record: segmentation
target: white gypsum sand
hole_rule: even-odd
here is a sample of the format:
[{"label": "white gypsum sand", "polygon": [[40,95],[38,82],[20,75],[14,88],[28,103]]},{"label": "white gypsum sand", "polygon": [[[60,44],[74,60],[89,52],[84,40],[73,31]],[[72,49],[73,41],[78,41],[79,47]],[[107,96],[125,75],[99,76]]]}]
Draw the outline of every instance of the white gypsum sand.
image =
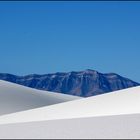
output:
[{"label": "white gypsum sand", "polygon": [[97,117],[83,118],[58,120],[44,121],[35,122],[21,123],[10,124],[0,125],[0,138],[2,139],[6,138],[7,139],[21,139],[25,138],[30,139],[28,138],[35,139],[64,139],[77,139],[75,138],[82,139],[92,139],[96,138],[103,139],[103,138],[108,139],[116,139],[121,138],[129,139],[140,138],[140,132],[139,134],[140,126],[140,114],[130,114],[128,115],[121,115],[105,116]]},{"label": "white gypsum sand", "polygon": [[20,111],[36,108],[40,107],[45,106],[51,105],[64,102],[73,100],[81,98],[76,96],[66,95],[64,94],[51,92],[38,90],[30,88],[16,84],[1,80],[0,81],[0,115],[17,112]]},{"label": "white gypsum sand", "polygon": [[0,124],[18,123],[43,121],[52,120],[68,119],[77,118],[97,117],[106,116],[120,115],[133,114],[139,114],[140,112],[140,86],[137,87],[135,87],[117,91],[92,97],[86,98],[81,99],[67,102],[40,108],[20,112],[2,116],[0,118]]}]

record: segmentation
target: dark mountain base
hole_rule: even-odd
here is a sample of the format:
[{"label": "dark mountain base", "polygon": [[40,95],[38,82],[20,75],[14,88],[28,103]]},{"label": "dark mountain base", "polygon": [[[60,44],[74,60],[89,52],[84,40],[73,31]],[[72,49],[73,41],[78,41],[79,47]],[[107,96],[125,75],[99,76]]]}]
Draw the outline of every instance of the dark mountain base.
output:
[{"label": "dark mountain base", "polygon": [[117,74],[113,73],[103,74],[93,70],[84,70],[86,71],[75,72],[63,73],[59,73],[40,75],[35,74],[31,75],[23,76],[19,76],[8,74],[0,74],[0,79],[15,83],[29,87],[38,89],[43,90],[58,92],[66,94],[79,96],[83,97],[87,97],[105,93],[109,92],[123,89],[136,86],[139,86],[140,84],[133,81],[129,79],[123,77]]}]

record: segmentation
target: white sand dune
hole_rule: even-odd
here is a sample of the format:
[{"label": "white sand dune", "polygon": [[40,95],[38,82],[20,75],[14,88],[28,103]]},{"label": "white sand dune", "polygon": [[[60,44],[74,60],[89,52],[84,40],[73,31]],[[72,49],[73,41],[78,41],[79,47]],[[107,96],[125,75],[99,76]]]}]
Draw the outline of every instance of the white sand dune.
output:
[{"label": "white sand dune", "polygon": [[105,139],[112,138],[140,138],[140,132],[139,134],[140,126],[140,86],[134,87],[97,96],[71,101],[53,105],[29,110],[11,114],[0,116],[0,138],[65,138],[63,139],[70,138],[107,138]]},{"label": "white sand dune", "polygon": [[79,99],[79,97],[73,96],[57,93],[45,91],[38,90],[30,88],[12,83],[0,80],[0,115],[17,112],[17,111],[21,111],[31,109],[54,104],[60,103],[77,99]]},{"label": "white sand dune", "polygon": [[92,117],[88,118],[68,119],[61,120],[43,121],[36,122],[20,123],[10,124],[4,125],[0,125],[0,138],[2,139],[6,138],[7,139],[30,139],[28,138],[35,139],[85,139],[105,139],[124,139],[122,138],[129,139],[140,138],[140,114],[131,114],[129,115],[118,115],[110,116]]},{"label": "white sand dune", "polygon": [[90,117],[105,116],[132,114],[135,114],[140,113],[140,86],[136,87],[135,87],[122,90],[113,92],[106,94],[101,95],[87,98],[84,98],[77,100],[67,102],[40,108],[20,112],[2,116],[0,118],[0,124],[13,123],[28,122],[41,121],[52,120],[63,119],[82,118]]}]

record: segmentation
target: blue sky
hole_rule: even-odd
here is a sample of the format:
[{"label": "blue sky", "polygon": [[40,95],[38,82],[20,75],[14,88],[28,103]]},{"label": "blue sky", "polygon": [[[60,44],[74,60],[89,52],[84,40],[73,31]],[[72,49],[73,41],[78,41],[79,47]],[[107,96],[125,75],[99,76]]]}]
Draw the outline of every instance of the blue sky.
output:
[{"label": "blue sky", "polygon": [[93,69],[103,73],[110,72],[114,72],[134,80],[140,82],[140,43],[140,2],[82,2],[77,2],[0,2],[0,72],[22,75],[34,73],[42,74],[46,73],[70,71],[77,71],[87,69]]}]

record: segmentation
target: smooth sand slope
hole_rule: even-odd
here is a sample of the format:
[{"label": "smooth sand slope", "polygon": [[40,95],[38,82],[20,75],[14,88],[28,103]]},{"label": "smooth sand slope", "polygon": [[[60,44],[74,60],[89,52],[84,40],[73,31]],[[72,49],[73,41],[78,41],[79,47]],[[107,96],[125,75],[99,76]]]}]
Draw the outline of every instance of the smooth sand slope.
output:
[{"label": "smooth sand slope", "polygon": [[97,96],[86,98],[84,98],[77,100],[67,102],[40,108],[30,110],[17,113],[14,113],[9,115],[5,115],[0,117],[0,124],[13,123],[40,121],[53,120],[62,119],[81,118],[89,117],[106,116],[131,114],[135,114],[140,113],[140,86],[136,87],[126,89]]},{"label": "smooth sand slope", "polygon": [[131,88],[110,93],[93,97],[71,101],[50,106],[44,107],[39,108],[3,116],[0,117],[0,138],[65,138],[63,139],[70,138],[125,138],[129,139],[130,138],[140,138],[140,132],[139,134],[140,126],[140,87]]},{"label": "smooth sand slope", "polygon": [[131,115],[120,115],[110,116],[94,117],[88,118],[68,119],[61,120],[43,121],[38,122],[20,123],[14,124],[0,125],[0,138],[11,138],[15,139],[16,138],[20,139],[25,138],[31,138],[36,139],[34,138],[42,139],[40,138],[51,139],[68,139],[72,138],[76,139],[76,138],[80,139],[87,138],[85,139],[93,138],[91,139],[98,138],[103,139],[103,138],[107,139],[112,138],[110,139],[121,138],[129,139],[140,138],[140,114],[133,114]]},{"label": "smooth sand slope", "polygon": [[107,138],[105,139],[112,138],[140,138],[140,132],[139,134],[140,126],[140,87],[131,88],[110,93],[93,97],[86,98],[67,102],[49,106],[45,107],[38,108],[2,116],[0,116],[0,138],[65,138],[63,139],[70,138]]},{"label": "smooth sand slope", "polygon": [[0,80],[0,115],[16,112],[40,107],[45,106],[51,105],[64,102],[73,100],[78,99],[79,99],[79,97],[62,94],[51,92],[38,90],[26,87],[12,83]]}]

